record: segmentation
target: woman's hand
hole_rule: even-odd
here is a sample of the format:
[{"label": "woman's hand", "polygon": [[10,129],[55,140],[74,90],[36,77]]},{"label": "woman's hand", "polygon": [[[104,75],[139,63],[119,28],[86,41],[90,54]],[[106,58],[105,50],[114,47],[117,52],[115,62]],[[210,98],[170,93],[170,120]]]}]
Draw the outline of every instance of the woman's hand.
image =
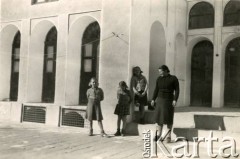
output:
[{"label": "woman's hand", "polygon": [[174,99],[172,103],[173,107],[175,107],[177,102],[176,102]]}]

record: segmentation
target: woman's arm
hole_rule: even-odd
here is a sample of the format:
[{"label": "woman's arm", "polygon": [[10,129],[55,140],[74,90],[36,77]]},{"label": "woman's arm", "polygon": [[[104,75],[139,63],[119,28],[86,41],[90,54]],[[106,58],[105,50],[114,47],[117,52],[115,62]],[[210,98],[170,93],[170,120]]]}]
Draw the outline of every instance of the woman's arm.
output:
[{"label": "woman's arm", "polygon": [[155,101],[158,95],[158,90],[159,92],[158,85],[158,81],[159,77],[156,81],[156,83],[153,95],[152,101]]}]

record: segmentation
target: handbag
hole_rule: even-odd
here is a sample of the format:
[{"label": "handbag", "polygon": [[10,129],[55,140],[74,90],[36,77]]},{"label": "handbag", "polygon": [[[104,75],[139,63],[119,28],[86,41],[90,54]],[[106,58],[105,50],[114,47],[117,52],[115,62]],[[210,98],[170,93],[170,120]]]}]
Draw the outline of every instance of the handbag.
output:
[{"label": "handbag", "polygon": [[155,102],[153,107],[151,104],[151,101],[148,101],[148,110],[155,110],[156,103]]}]

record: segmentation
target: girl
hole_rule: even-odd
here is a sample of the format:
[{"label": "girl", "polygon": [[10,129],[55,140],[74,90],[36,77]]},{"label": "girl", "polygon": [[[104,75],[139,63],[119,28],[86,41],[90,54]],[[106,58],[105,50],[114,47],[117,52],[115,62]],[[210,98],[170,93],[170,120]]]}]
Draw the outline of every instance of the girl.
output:
[{"label": "girl", "polygon": [[143,75],[141,74],[143,73],[139,66],[137,66],[133,68],[133,75],[131,79],[131,90],[133,91],[134,95],[134,104],[139,107],[140,117],[140,124],[144,124],[144,118],[145,110],[144,108],[146,104],[147,106],[147,97],[148,83],[146,77]]},{"label": "girl", "polygon": [[98,87],[98,83],[96,78],[91,78],[89,85],[90,86],[92,87],[87,90],[87,95],[88,101],[86,113],[86,118],[89,120],[90,124],[89,136],[92,136],[93,134],[93,127],[92,129],[93,122],[91,121],[96,120],[97,120],[100,128],[101,130],[101,136],[104,137],[108,137],[106,133],[104,131],[102,122],[103,118],[101,109],[100,100],[101,102],[104,98],[104,94],[102,89]]},{"label": "girl", "polygon": [[[123,81],[122,80],[119,84],[119,90],[117,92],[118,104],[117,104],[115,109],[114,114],[118,115],[117,126],[117,133],[116,131],[115,136],[120,136],[120,135],[124,136],[125,135],[126,123],[126,116],[130,114],[130,110],[131,96],[130,91],[126,88],[128,88],[126,83]],[[122,130],[120,133],[120,129],[121,121],[121,119],[123,124],[122,128]]]}]

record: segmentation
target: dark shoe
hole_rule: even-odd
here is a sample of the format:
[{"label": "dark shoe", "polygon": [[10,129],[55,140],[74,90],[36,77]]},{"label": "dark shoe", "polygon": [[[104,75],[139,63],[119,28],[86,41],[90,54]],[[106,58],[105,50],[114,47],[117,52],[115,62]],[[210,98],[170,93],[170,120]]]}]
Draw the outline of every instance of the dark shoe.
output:
[{"label": "dark shoe", "polygon": [[121,136],[121,134],[120,129],[117,129],[117,132],[113,135],[117,136]]},{"label": "dark shoe", "polygon": [[89,136],[93,136],[93,129],[90,129],[89,132]]},{"label": "dark shoe", "polygon": [[167,137],[166,139],[166,143],[170,143],[171,141],[171,137]]},{"label": "dark shoe", "polygon": [[141,118],[140,120],[140,124],[144,124],[144,118]]},{"label": "dark shoe", "polygon": [[155,143],[156,142],[159,140],[160,136],[156,135],[154,139]]}]

